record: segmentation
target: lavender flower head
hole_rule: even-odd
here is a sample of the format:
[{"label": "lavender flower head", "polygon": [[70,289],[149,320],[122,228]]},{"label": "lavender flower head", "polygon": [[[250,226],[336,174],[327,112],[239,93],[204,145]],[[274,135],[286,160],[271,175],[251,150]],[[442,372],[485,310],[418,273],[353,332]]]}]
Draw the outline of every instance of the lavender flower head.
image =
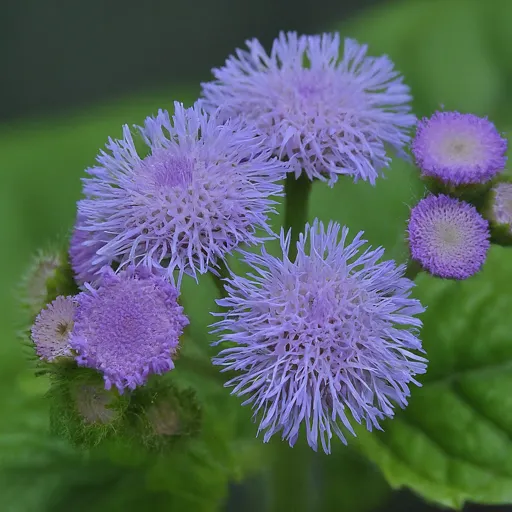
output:
[{"label": "lavender flower head", "polygon": [[242,116],[252,121],[265,138],[266,145],[276,155],[291,162],[289,170],[297,177],[304,171],[309,179],[328,180],[331,185],[336,182],[338,175],[348,175],[374,184],[381,168],[388,166],[390,160],[384,145],[390,145],[401,154],[404,147],[409,141],[409,129],[415,124],[415,118],[410,112],[411,95],[388,56],[367,57],[367,47],[349,39],[345,40],[343,52],[341,56],[339,34],[324,34],[320,36],[299,36],[292,32],[278,35],[269,55],[257,40],[247,41],[248,51],[237,50],[236,55],[229,58],[223,68],[213,70],[216,81],[203,84],[203,106],[212,112],[219,108],[224,117]]},{"label": "lavender flower head", "polygon": [[123,140],[109,141],[107,148],[98,158],[99,165],[87,171],[92,178],[84,180],[85,199],[79,202],[80,229],[86,232],[91,246],[101,244],[91,262],[91,269],[95,274],[101,266],[117,262],[121,267],[140,264],[171,279],[175,269],[179,270],[178,284],[183,274],[205,273],[241,243],[256,244],[264,239],[257,229],[271,233],[267,221],[275,203],[269,196],[282,194],[281,180],[285,173],[283,164],[270,156],[253,130],[236,121],[221,125],[214,115],[208,115],[197,106],[187,109],[175,102],[175,115],[170,119],[168,112],[160,111],[156,117],[147,119],[139,131],[149,152],[144,158],[138,153],[130,129],[125,125]]},{"label": "lavender flower head", "polygon": [[217,302],[228,309],[214,326],[215,332],[222,332],[222,340],[236,345],[220,352],[214,363],[239,374],[225,385],[234,386],[233,393],[247,397],[244,404],[252,404],[255,414],[262,413],[258,431],[264,431],[265,442],[278,432],[292,445],[296,442],[301,424],[305,424],[308,444],[316,451],[319,438],[324,452],[329,453],[333,432],[346,444],[342,426],[354,435],[350,417],[360,423],[364,421],[368,429],[380,428],[379,421],[394,414],[394,404],[406,407],[410,383],[418,384],[413,375],[425,373],[427,361],[414,352],[423,350],[416,330],[422,323],[414,316],[425,311],[419,301],[409,297],[414,283],[403,276],[404,266],[397,267],[393,261],[379,261],[384,253],[383,248],[360,250],[366,241],[358,234],[351,243],[347,241],[348,229],[343,227],[339,240],[340,224],[330,223],[326,231],[321,223],[315,221],[298,240],[298,256],[293,263],[287,256],[291,237],[281,232],[282,259],[270,256],[263,247],[261,255],[244,253],[245,260],[255,271],[246,278],[232,275],[226,286],[228,297]]},{"label": "lavender flower head", "polygon": [[36,352],[40,359],[48,362],[52,362],[59,358],[71,358],[72,354],[69,343],[71,333],[73,328],[76,309],[76,305],[72,297],[58,296],[54,301],[46,306],[38,315],[31,330],[31,336],[36,348]]},{"label": "lavender flower head", "polygon": [[188,321],[177,301],[178,294],[176,289],[161,277],[151,275],[147,269],[130,267],[117,275],[109,268],[103,269],[100,287],[96,290],[86,284],[86,290],[76,297],[78,305],[73,332],[69,344],[78,354],[76,358],[79,365],[93,368],[103,373],[107,391],[114,384],[122,394],[124,388],[133,389],[138,385],[143,385],[150,374],[160,374],[175,368],[172,358],[178,347],[179,339]]},{"label": "lavender flower head", "polygon": [[489,224],[478,212],[475,207],[465,202],[442,194],[438,196],[431,195],[422,200],[412,209],[408,226],[409,244],[412,258],[421,264],[423,268],[432,274],[444,278],[463,280],[478,272],[485,261],[490,244]]},{"label": "lavender flower head", "polygon": [[510,233],[512,234],[512,183],[498,183],[493,189],[493,196],[492,211],[494,219],[498,224],[504,224],[509,226]]},{"label": "lavender flower head", "polygon": [[507,147],[507,141],[499,134],[494,125],[488,119],[478,117],[472,114],[461,114],[457,112],[437,112],[429,119],[425,118],[418,123],[417,132],[412,144],[412,151],[423,175],[435,178],[446,184],[458,186],[463,185],[484,183],[488,181],[504,169],[506,162],[505,154]]}]

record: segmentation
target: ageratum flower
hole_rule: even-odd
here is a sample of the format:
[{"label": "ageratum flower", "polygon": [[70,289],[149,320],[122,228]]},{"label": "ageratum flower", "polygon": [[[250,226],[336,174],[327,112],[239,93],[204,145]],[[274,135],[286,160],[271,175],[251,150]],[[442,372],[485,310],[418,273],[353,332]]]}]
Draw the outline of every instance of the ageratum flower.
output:
[{"label": "ageratum flower", "polygon": [[492,208],[493,220],[497,223],[507,225],[511,234],[512,234],[512,183],[498,183],[493,189],[493,197]]},{"label": "ageratum flower", "polygon": [[346,444],[342,427],[354,434],[351,418],[360,423],[365,421],[367,429],[380,428],[379,421],[394,414],[395,403],[405,408],[411,382],[419,386],[413,375],[426,372],[426,360],[414,352],[423,350],[416,330],[422,323],[414,316],[425,311],[419,302],[409,296],[414,282],[404,277],[404,266],[397,267],[393,261],[379,261],[384,253],[383,248],[360,250],[366,242],[359,233],[351,242],[347,242],[348,228],[343,228],[339,239],[340,224],[330,223],[326,231],[321,223],[315,220],[297,242],[298,256],[294,262],[287,259],[290,237],[281,232],[282,259],[270,256],[263,247],[261,255],[244,253],[245,260],[255,271],[247,277],[231,276],[226,285],[228,297],[217,302],[227,308],[213,328],[222,334],[221,342],[229,342],[235,345],[221,351],[213,363],[239,374],[226,384],[234,387],[233,393],[247,397],[244,404],[251,404],[256,414],[262,415],[258,431],[264,431],[265,443],[278,431],[292,446],[296,442],[301,424],[305,424],[308,444],[316,451],[319,438],[324,452],[329,453],[333,432]]},{"label": "ageratum flower", "polygon": [[59,358],[71,358],[72,354],[69,343],[71,333],[73,328],[76,309],[76,305],[72,297],[58,296],[54,301],[46,306],[37,317],[31,330],[31,336],[35,346],[37,355],[44,361],[52,362]]},{"label": "ageratum flower", "polygon": [[144,268],[130,267],[117,275],[109,268],[104,268],[98,290],[86,285],[86,290],[78,295],[76,299],[78,305],[74,327],[70,340],[70,345],[78,354],[76,358],[78,364],[98,370],[104,375],[105,388],[110,389],[114,384],[122,394],[125,388],[131,389],[144,384],[150,374],[161,374],[174,368],[172,357],[176,352],[181,334],[188,321],[177,301],[178,291],[163,278],[151,274]]},{"label": "ageratum flower", "polygon": [[184,272],[193,275],[206,272],[216,265],[217,259],[222,259],[241,243],[252,244],[260,243],[264,238],[257,230],[272,233],[267,221],[275,203],[269,196],[282,194],[283,164],[270,156],[253,130],[236,121],[221,125],[214,115],[207,115],[197,105],[188,109],[175,102],[175,115],[170,119],[168,112],[160,111],[156,117],[146,119],[144,127],[138,128],[147,148],[141,153],[137,151],[130,129],[125,125],[123,140],[109,141],[107,148],[98,158],[99,165],[87,171],[91,177],[84,181],[85,199],[79,202],[80,229],[88,234],[91,244],[101,243],[91,263],[95,273],[102,266],[115,262],[122,267],[140,264],[171,279],[176,268],[179,272],[178,284]]},{"label": "ageratum flower", "polygon": [[340,174],[374,183],[381,169],[388,166],[390,161],[385,145],[390,145],[402,155],[404,146],[410,141],[409,130],[415,123],[415,118],[410,112],[411,95],[388,56],[367,57],[367,47],[349,39],[345,40],[343,52],[341,56],[339,34],[324,34],[320,36],[299,36],[293,32],[278,35],[269,55],[257,40],[247,41],[248,51],[237,50],[236,55],[228,58],[224,67],[212,70],[216,81],[202,84],[205,109],[213,112],[219,107],[224,118],[239,116],[250,119],[265,138],[265,144],[276,155],[290,162],[290,170],[297,177],[304,171],[309,179],[328,180],[332,186]]},{"label": "ageratum flower", "polygon": [[437,112],[430,118],[425,118],[418,123],[417,132],[412,144],[412,151],[423,175],[437,179],[445,184],[458,186],[463,185],[485,183],[491,179],[505,168],[506,160],[507,141],[499,134],[494,125],[486,118],[481,118],[471,114],[461,114],[457,112]]},{"label": "ageratum flower", "polygon": [[462,280],[467,278],[479,271],[485,261],[490,244],[489,240],[490,236],[489,224],[478,212],[475,207],[463,201],[442,194],[437,196],[431,195],[423,199],[412,209],[408,225],[408,232],[409,244],[412,258],[431,274],[439,277]]}]

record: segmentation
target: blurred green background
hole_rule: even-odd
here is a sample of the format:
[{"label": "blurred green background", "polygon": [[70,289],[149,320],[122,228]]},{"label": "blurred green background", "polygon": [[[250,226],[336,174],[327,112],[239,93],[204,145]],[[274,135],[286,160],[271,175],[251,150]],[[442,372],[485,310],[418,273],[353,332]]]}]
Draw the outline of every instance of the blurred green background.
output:
[{"label": "blurred green background", "polygon": [[[34,2],[6,8],[3,22],[18,21],[2,34],[2,53],[7,55],[0,129],[0,230],[2,234],[0,303],[2,339],[0,350],[0,511],[93,510],[169,510],[167,498],[160,490],[144,494],[145,478],[136,466],[122,469],[80,458],[68,445],[47,438],[47,409],[42,397],[46,383],[32,377],[15,336],[18,314],[14,297],[18,281],[33,252],[71,229],[83,170],[94,163],[94,158],[109,136],[120,136],[122,123],[139,123],[159,108],[170,108],[176,99],[192,104],[199,91],[198,81],[208,79],[207,68],[216,65],[247,37],[259,35],[267,45],[280,28],[307,31],[333,30],[370,44],[370,54],[389,53],[413,90],[415,114],[425,116],[442,107],[488,115],[504,133],[512,126],[512,0],[416,0],[380,2],[285,2],[257,4],[240,2],[206,3],[194,13],[180,2],[148,4],[140,21],[123,1],[102,7],[93,3],[67,3],[66,10],[52,17],[54,6]],[[332,189],[316,184],[309,217],[338,220],[355,230],[364,229],[371,244],[385,246],[390,258],[406,260],[403,232],[409,208],[424,192],[413,166],[398,161],[375,188],[343,182]],[[339,451],[328,460],[317,456],[310,460],[312,487],[322,496],[312,496],[309,510],[343,511],[376,510],[432,510],[408,493],[393,495],[374,468],[361,461],[355,453]],[[255,477],[247,485],[232,485],[229,498],[220,498],[229,510],[261,510],[264,481]],[[200,326],[208,321],[201,309],[210,307],[214,295],[211,289],[199,298],[192,316]],[[296,451],[282,450],[282,471],[287,472],[302,455],[300,446]],[[130,21],[115,40],[108,23],[121,24],[125,15]],[[271,506],[276,510],[296,510],[291,497]],[[37,59],[43,49],[54,52],[53,61]],[[59,21],[58,40],[49,28]]]}]

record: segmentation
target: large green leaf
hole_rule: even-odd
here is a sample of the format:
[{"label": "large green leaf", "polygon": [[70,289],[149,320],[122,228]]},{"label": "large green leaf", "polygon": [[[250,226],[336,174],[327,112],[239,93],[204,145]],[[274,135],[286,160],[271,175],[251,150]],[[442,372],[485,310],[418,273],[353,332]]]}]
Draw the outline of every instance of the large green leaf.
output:
[{"label": "large green leaf", "polygon": [[511,251],[494,247],[482,273],[471,279],[463,282],[444,281],[423,275],[418,278],[417,295],[428,309],[424,315],[423,342],[430,362],[428,371],[422,380],[423,388],[413,390],[409,407],[384,423],[385,433],[360,433],[358,443],[363,452],[379,466],[393,487],[408,486],[428,499],[448,506],[459,507],[466,501],[494,504],[512,502],[512,314],[512,296],[509,291],[512,280]]}]

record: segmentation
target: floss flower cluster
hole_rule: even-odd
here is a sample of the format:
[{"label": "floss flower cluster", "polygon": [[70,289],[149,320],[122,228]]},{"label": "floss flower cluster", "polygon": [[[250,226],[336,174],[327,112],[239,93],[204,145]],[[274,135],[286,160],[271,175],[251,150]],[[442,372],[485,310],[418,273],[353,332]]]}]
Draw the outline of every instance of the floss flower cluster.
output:
[{"label": "floss flower cluster", "polygon": [[[70,262],[51,259],[38,270],[36,305],[45,297],[37,309],[30,336],[42,366],[60,377],[61,388],[79,382],[62,395],[76,401],[72,417],[81,416],[81,427],[115,421],[115,433],[127,415],[144,428],[143,438],[151,431],[151,446],[163,446],[152,436],[188,434],[199,429],[199,408],[193,390],[179,391],[174,376],[189,319],[180,293],[183,282],[208,273],[219,287],[221,311],[213,327],[220,349],[212,362],[230,375],[226,384],[252,408],[265,442],[277,434],[294,446],[304,426],[309,446],[329,453],[334,434],[344,443],[359,423],[372,430],[407,405],[411,390],[428,366],[419,336],[423,306],[411,295],[414,264],[441,278],[466,279],[482,268],[491,240],[491,226],[480,208],[464,195],[482,186],[494,198],[491,208],[496,222],[512,226],[510,185],[494,183],[504,166],[506,143],[489,121],[469,114],[439,113],[420,122],[411,149],[423,176],[438,188],[412,208],[408,229],[411,258],[408,266],[385,259],[385,249],[367,247],[362,232],[350,239],[348,229],[335,222],[306,224],[306,203],[290,212],[297,198],[285,197],[286,218],[298,220],[276,234],[272,219],[286,176],[335,183],[341,175],[373,184],[390,162],[388,147],[405,156],[415,118],[410,112],[410,91],[388,57],[369,57],[367,47],[348,39],[341,44],[338,35],[302,36],[281,33],[268,54],[257,40],[247,42],[248,50],[238,50],[222,68],[213,70],[214,81],[203,84],[202,96],[190,109],[176,102],[172,114],[162,110],[134,129],[124,125],[121,140],[110,139],[85,179],[68,253]],[[228,269],[228,259],[239,256],[251,270],[245,277]],[[280,240],[280,256],[270,255],[264,244],[270,238]],[[69,430],[64,416],[58,418],[63,431]],[[256,253],[243,249],[257,245]]]},{"label": "floss flower cluster", "polygon": [[174,368],[173,358],[177,353],[180,337],[184,328],[189,322],[177,302],[178,292],[171,284],[143,268],[137,269],[131,267],[117,274],[106,266],[101,275],[101,283],[96,289],[87,284],[84,291],[73,297],[58,297],[38,315],[32,329],[32,338],[41,359],[51,362],[60,357],[74,358],[79,365],[98,370],[103,375],[107,391],[114,384],[120,392],[144,384],[150,374],[161,374]]},{"label": "floss flower cluster", "polygon": [[[490,187],[498,181],[506,163],[507,142],[488,119],[457,112],[437,112],[432,117],[418,122],[416,135],[411,146],[416,163],[432,192],[412,208],[407,230],[411,257],[420,267],[436,277],[461,280],[470,277],[479,271],[485,262],[492,238],[492,217],[483,212],[481,198],[489,194]],[[509,185],[499,182],[491,192],[493,196],[491,208],[496,223],[506,223],[504,192]]]}]

